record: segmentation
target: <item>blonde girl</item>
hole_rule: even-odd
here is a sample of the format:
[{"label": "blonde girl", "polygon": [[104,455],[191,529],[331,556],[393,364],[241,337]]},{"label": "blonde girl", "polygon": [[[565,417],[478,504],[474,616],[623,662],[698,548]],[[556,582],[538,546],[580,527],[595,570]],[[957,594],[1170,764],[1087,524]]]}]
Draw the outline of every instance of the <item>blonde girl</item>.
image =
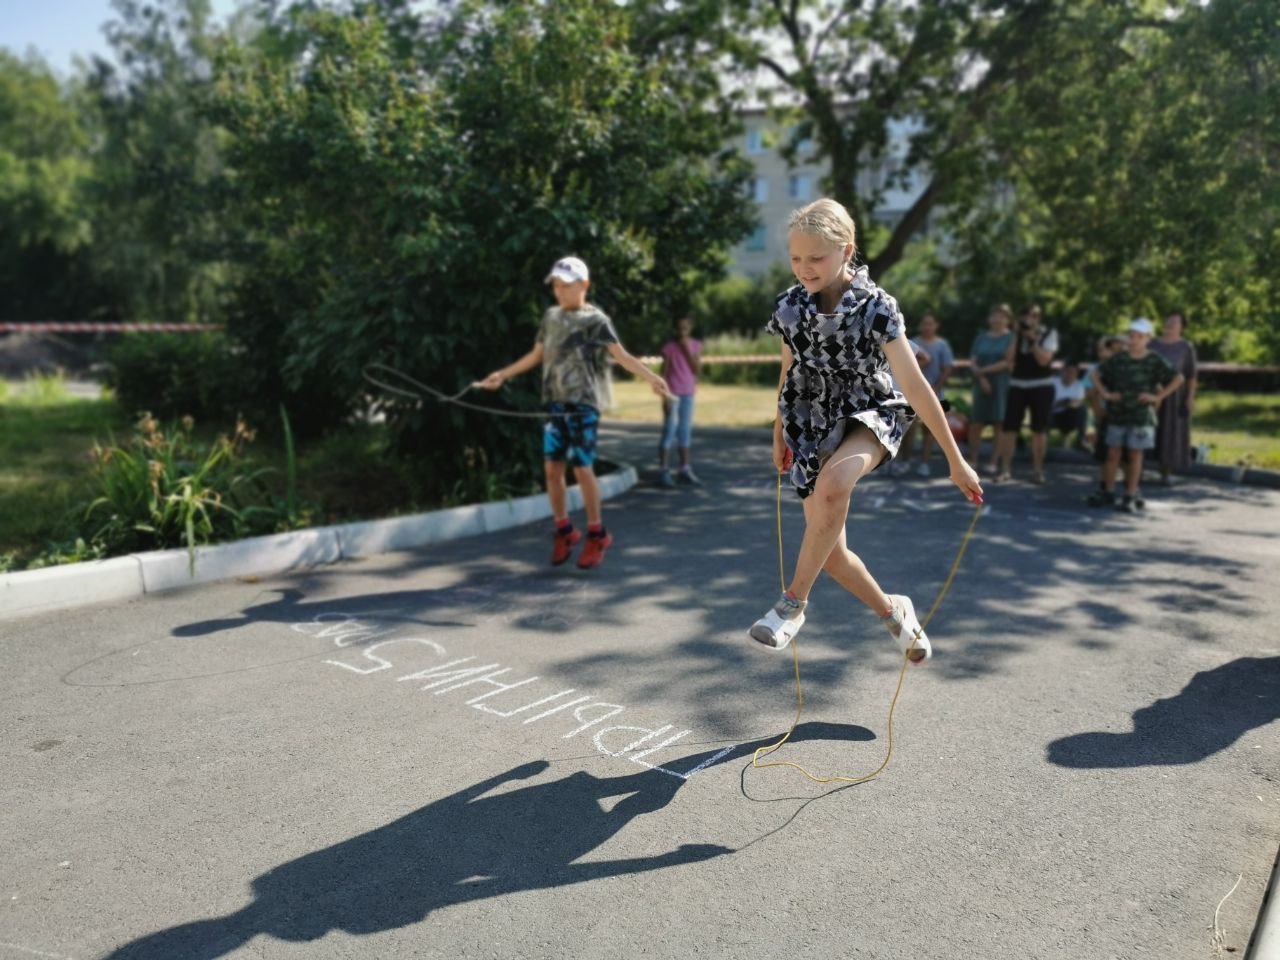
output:
[{"label": "blonde girl", "polygon": [[806,527],[791,581],[781,598],[750,630],[751,638],[777,651],[786,648],[803,625],[809,593],[822,570],[880,616],[893,639],[918,664],[933,654],[908,596],[885,594],[859,557],[848,549],[845,526],[852,492],[857,482],[895,455],[911,421],[918,416],[942,448],[950,468],[950,479],[971,500],[981,503],[982,489],[977,475],[965,461],[949,429],[940,402],[924,378],[904,331],[904,320],[895,300],[872,282],[865,266],[853,267],[856,244],[855,225],[844,206],[824,198],[795,211],[788,222],[790,263],[798,283],[779,296],[766,330],[782,338],[778,408],[773,435],[773,461],[779,472],[789,470],[790,480],[803,502]]}]

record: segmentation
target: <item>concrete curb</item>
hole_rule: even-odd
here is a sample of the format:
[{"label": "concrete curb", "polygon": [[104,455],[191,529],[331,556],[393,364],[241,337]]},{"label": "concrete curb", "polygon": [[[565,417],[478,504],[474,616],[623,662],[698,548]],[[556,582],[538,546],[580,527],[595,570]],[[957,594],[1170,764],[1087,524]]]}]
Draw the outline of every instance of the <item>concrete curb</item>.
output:
[{"label": "concrete curb", "polygon": [[[193,575],[188,550],[164,550],[0,575],[0,620],[113,601],[240,576],[266,576],[343,560],[420,547],[434,543],[499,531],[552,516],[545,493],[513,499],[465,506],[406,516],[315,528],[197,548]],[[617,471],[599,478],[603,498],[617,497],[637,484],[636,469],[621,463]],[[576,485],[568,490],[570,509],[582,509],[582,492]]]},{"label": "concrete curb", "polygon": [[[1280,489],[1280,471],[1267,470],[1250,466],[1246,467],[1196,463],[1192,463],[1188,468],[1177,472],[1176,476],[1197,478],[1250,486],[1259,486],[1274,489]],[[1073,449],[1055,448],[1051,447],[1047,452],[1047,460],[1054,462],[1095,463],[1091,455],[1085,452]],[[1144,464],[1144,474],[1151,467]]]},{"label": "concrete curb", "polygon": [[1245,951],[1244,960],[1280,960],[1280,901],[1280,861],[1280,853],[1278,853],[1262,903],[1249,946]]}]

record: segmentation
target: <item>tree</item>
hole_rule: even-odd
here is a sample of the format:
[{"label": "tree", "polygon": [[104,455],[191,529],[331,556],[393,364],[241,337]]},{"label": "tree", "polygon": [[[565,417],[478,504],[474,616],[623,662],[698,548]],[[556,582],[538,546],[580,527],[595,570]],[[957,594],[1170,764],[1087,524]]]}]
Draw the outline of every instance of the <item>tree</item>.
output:
[{"label": "tree", "polygon": [[0,317],[20,321],[85,319],[102,292],[93,284],[89,249],[92,233],[84,189],[92,168],[88,134],[75,87],[62,85],[47,64],[34,56],[22,60],[0,49]]},{"label": "tree", "polygon": [[1260,0],[1217,0],[1209,5],[1185,4],[1145,23],[1108,4],[1081,4],[1062,14],[1052,39],[1038,38],[1028,52],[1043,67],[1024,76],[992,113],[989,130],[1002,190],[987,192],[983,206],[950,217],[960,274],[989,297],[1001,290],[1042,297],[1081,333],[1116,330],[1122,319],[1142,314],[1158,317],[1177,307],[1192,316],[1191,331],[1203,347],[1245,361],[1280,355],[1276,282],[1280,236],[1280,39],[1273,6]]},{"label": "tree", "polygon": [[[532,344],[548,296],[542,278],[555,258],[574,251],[591,263],[599,301],[614,314],[625,337],[642,344],[687,304],[694,284],[722,269],[725,249],[747,232],[742,166],[723,153],[721,119],[680,85],[666,83],[660,63],[643,64],[629,49],[629,13],[580,0],[463,6],[424,46],[405,47],[377,15],[288,10],[251,44],[229,44],[218,61],[214,117],[225,127],[243,245],[236,253],[232,332],[258,356],[276,360],[265,391],[321,387],[340,409],[359,405],[369,389],[360,376],[364,363],[381,359],[450,395]],[[431,464],[427,485],[444,490],[461,469],[456,459],[440,458],[463,442],[488,451],[488,460],[535,470],[538,460],[526,426],[453,407],[382,398],[402,449]],[[535,380],[527,377],[507,399],[527,410],[536,407]]]},{"label": "tree", "polygon": [[209,0],[112,0],[118,18],[105,26],[117,62],[96,58],[85,82],[93,109],[89,117],[96,141],[91,197],[97,270],[111,286],[123,292],[121,310],[129,320],[178,322],[219,319],[223,269],[217,257],[224,228],[219,209],[220,169],[218,133],[204,116],[202,102],[210,77],[210,51],[213,39]]}]

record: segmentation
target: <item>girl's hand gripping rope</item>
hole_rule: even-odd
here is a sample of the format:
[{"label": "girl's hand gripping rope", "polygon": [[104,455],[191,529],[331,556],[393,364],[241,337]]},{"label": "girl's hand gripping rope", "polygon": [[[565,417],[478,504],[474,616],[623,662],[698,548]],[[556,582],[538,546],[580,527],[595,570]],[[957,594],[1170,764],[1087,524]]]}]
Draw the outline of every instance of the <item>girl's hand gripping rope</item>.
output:
[{"label": "girl's hand gripping rope", "polygon": [[951,466],[950,479],[972,503],[980,506],[983,502],[983,492],[980,480],[973,468],[959,456]]},{"label": "girl's hand gripping rope", "polygon": [[779,434],[775,432],[773,447],[773,463],[779,474],[789,471],[794,461],[794,456],[792,451]]},{"label": "girl's hand gripping rope", "polygon": [[481,380],[477,382],[473,385],[486,390],[493,391],[500,389],[506,379],[503,375],[502,371],[494,371]]}]

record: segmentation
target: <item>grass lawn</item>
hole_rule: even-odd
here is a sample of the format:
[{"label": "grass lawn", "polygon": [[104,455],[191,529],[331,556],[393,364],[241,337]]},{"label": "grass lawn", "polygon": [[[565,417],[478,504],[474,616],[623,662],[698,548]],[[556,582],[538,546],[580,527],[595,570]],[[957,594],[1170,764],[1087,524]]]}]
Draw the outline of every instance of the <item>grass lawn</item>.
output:
[{"label": "grass lawn", "polygon": [[[1200,391],[1193,420],[1192,443],[1209,443],[1211,463],[1233,465],[1249,455],[1256,467],[1280,471],[1280,397],[1266,394],[1236,394],[1217,391]],[[695,412],[695,426],[766,426],[772,423],[776,393],[773,387],[711,384],[700,384]],[[635,422],[658,423],[661,418],[660,405],[648,386],[636,380],[619,380],[615,385],[616,411],[605,416],[612,419]],[[962,385],[953,390],[967,400],[968,388]],[[968,408],[963,399],[957,406]]]},{"label": "grass lawn", "polygon": [[95,437],[105,440],[111,430],[121,433],[124,428],[113,403],[96,400],[65,398],[53,403],[35,405],[13,402],[0,403],[0,559],[7,553],[17,554],[20,564],[45,548],[48,542],[64,540],[74,535],[73,511],[93,496],[88,452]]},{"label": "grass lawn", "polygon": [[[747,385],[700,384],[694,414],[694,425],[730,427],[766,427],[772,424],[776,407],[776,392],[772,387]],[[645,423],[660,423],[662,419],[661,401],[655,396],[649,386],[637,380],[619,380],[614,383],[615,410],[605,412],[605,419]]]}]

